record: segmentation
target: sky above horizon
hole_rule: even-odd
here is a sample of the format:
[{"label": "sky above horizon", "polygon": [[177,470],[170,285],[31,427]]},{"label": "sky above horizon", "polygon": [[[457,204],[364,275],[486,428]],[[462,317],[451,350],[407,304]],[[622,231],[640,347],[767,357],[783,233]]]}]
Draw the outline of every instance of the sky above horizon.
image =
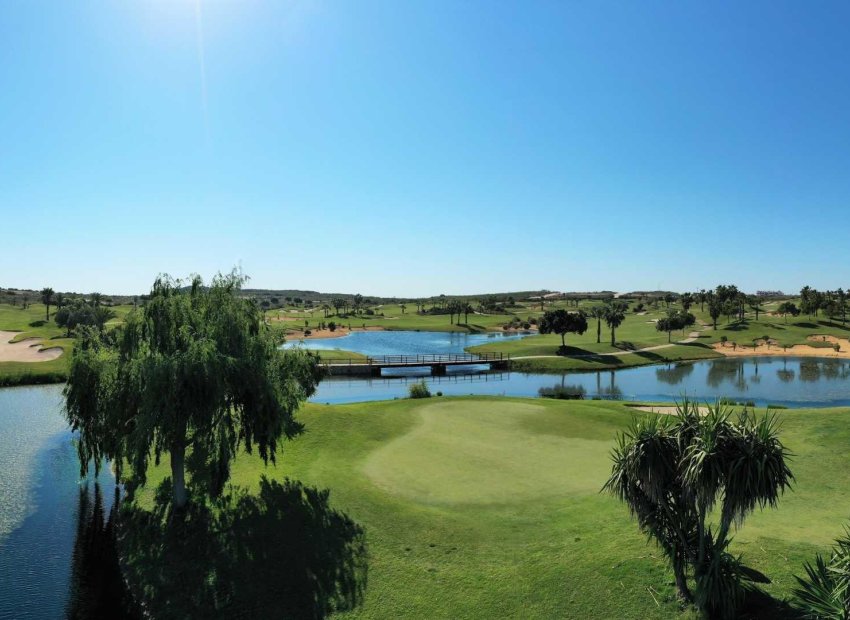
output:
[{"label": "sky above horizon", "polygon": [[850,225],[850,38],[846,34],[850,3],[536,2],[89,2],[5,2],[0,12],[0,286],[130,294],[147,291],[157,273],[210,275],[239,266],[251,277],[249,287],[408,296],[518,290],[691,290],[731,282],[746,290],[850,287],[850,244],[841,242]]}]

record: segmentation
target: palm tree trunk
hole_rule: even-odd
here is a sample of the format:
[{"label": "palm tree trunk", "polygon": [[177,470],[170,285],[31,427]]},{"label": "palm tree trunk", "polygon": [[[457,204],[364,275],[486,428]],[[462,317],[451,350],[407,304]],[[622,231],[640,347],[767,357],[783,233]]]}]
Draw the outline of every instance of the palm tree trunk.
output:
[{"label": "palm tree trunk", "polygon": [[601,343],[601,318],[597,318],[597,343]]},{"label": "palm tree trunk", "polygon": [[688,587],[683,562],[674,560],[673,565],[673,569],[678,598],[684,602],[692,602],[693,597]]},{"label": "palm tree trunk", "polygon": [[613,326],[611,329],[611,346],[614,347],[615,345],[615,329]]}]

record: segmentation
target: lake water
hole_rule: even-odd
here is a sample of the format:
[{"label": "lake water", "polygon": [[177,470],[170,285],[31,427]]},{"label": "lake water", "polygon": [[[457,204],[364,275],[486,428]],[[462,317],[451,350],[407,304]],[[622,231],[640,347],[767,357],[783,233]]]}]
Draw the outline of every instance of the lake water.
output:
[{"label": "lake water", "polygon": [[430,377],[427,371],[405,371],[404,376],[375,378],[328,378],[322,382],[312,400],[323,403],[338,403],[401,398],[407,396],[409,385],[424,378],[433,392],[440,391],[447,395],[498,395],[536,397],[540,388],[558,385],[582,387],[588,399],[596,396],[615,399],[670,402],[681,399],[683,394],[703,401],[726,397],[739,401],[751,401],[760,406],[775,404],[789,407],[850,406],[850,362],[843,360],[803,358],[724,358],[699,362],[640,367],[611,371],[572,373],[560,375],[511,372],[490,372],[483,370],[475,374],[462,374],[450,371],[445,377]]},{"label": "lake water", "polygon": [[[468,368],[449,368],[446,377],[430,377],[428,368],[395,370],[392,377],[372,378],[333,377],[322,382],[312,400],[325,403],[355,402],[401,398],[407,395],[410,383],[425,378],[434,392],[440,391],[447,395],[484,395],[537,396],[540,388],[558,385],[582,386],[588,399],[594,397],[670,402],[679,399],[684,395],[702,400],[726,397],[741,401],[752,401],[758,405],[775,404],[793,407],[850,405],[850,360],[790,358],[724,358],[696,362],[560,375],[510,372],[487,372],[487,366],[476,367],[477,374],[468,374]],[[382,332],[355,332],[343,338],[305,340],[286,344],[313,349],[341,348],[368,355],[435,353],[462,353],[466,347],[496,340],[517,339],[520,335],[386,331]]]},{"label": "lake water", "polygon": [[0,619],[124,617],[114,615],[116,609],[122,609],[121,588],[109,517],[115,496],[114,479],[106,467],[97,478],[92,473],[81,482],[78,460],[72,434],[62,415],[62,386],[0,388]]},{"label": "lake water", "polygon": [[492,332],[475,334],[452,332],[408,331],[382,331],[364,332],[354,331],[343,337],[300,340],[292,340],[283,345],[287,348],[299,346],[315,350],[327,350],[340,349],[373,356],[386,355],[449,354],[465,353],[464,348],[478,345],[519,339],[528,334],[508,334],[501,332]]}]

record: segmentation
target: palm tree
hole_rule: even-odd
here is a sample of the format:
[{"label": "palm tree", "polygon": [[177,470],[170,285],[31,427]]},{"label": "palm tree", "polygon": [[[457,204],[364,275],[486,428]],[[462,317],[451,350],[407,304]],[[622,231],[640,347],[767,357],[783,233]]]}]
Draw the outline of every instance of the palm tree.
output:
[{"label": "palm tree", "polygon": [[92,292],[90,295],[90,301],[94,307],[99,307],[103,299],[103,295],[98,292]]},{"label": "palm tree", "polygon": [[601,324],[602,320],[606,318],[606,310],[607,310],[605,306],[593,306],[589,311],[589,316],[597,320],[597,343],[601,343]]},{"label": "palm tree", "polygon": [[405,314],[406,308],[407,307],[405,303],[401,303],[399,306],[401,310],[402,314]]},{"label": "palm tree", "polygon": [[54,297],[54,291],[51,287],[46,287],[41,290],[41,299],[46,308],[46,320],[49,321],[50,317],[50,305],[52,304]]},{"label": "palm tree", "polygon": [[[770,581],[760,573],[741,564],[740,559],[728,553],[729,532],[733,523],[740,527],[745,517],[757,507],[775,507],[781,494],[791,486],[793,476],[786,463],[788,452],[779,439],[777,417],[768,411],[764,416],[756,416],[745,409],[736,420],[732,420],[732,410],[718,403],[706,406],[703,414],[696,403],[686,400],[676,405],[676,415],[636,419],[627,431],[619,435],[612,456],[613,472],[603,488],[627,504],[640,529],[656,541],[671,564],[679,597],[686,601],[693,601],[708,617],[733,618],[747,588]],[[687,567],[692,569],[696,588],[692,595],[687,580]],[[708,522],[716,514],[720,522],[711,527]]]},{"label": "palm tree", "polygon": [[604,320],[611,330],[611,347],[615,346],[615,329],[620,326],[625,319],[626,304],[622,302],[610,302],[605,308]]}]

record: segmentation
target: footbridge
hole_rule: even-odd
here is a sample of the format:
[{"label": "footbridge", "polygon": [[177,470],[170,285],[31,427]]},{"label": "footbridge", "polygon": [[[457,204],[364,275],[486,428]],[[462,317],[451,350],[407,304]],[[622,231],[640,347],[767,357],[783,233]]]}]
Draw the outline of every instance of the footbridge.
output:
[{"label": "footbridge", "polygon": [[505,355],[501,353],[486,353],[476,354],[464,353],[462,354],[431,354],[374,356],[363,359],[339,359],[329,360],[323,363],[330,376],[364,376],[381,377],[384,369],[403,368],[429,368],[432,376],[444,376],[448,367],[460,367],[472,370],[474,366],[487,365],[492,370],[504,370],[510,367],[510,355]]}]

